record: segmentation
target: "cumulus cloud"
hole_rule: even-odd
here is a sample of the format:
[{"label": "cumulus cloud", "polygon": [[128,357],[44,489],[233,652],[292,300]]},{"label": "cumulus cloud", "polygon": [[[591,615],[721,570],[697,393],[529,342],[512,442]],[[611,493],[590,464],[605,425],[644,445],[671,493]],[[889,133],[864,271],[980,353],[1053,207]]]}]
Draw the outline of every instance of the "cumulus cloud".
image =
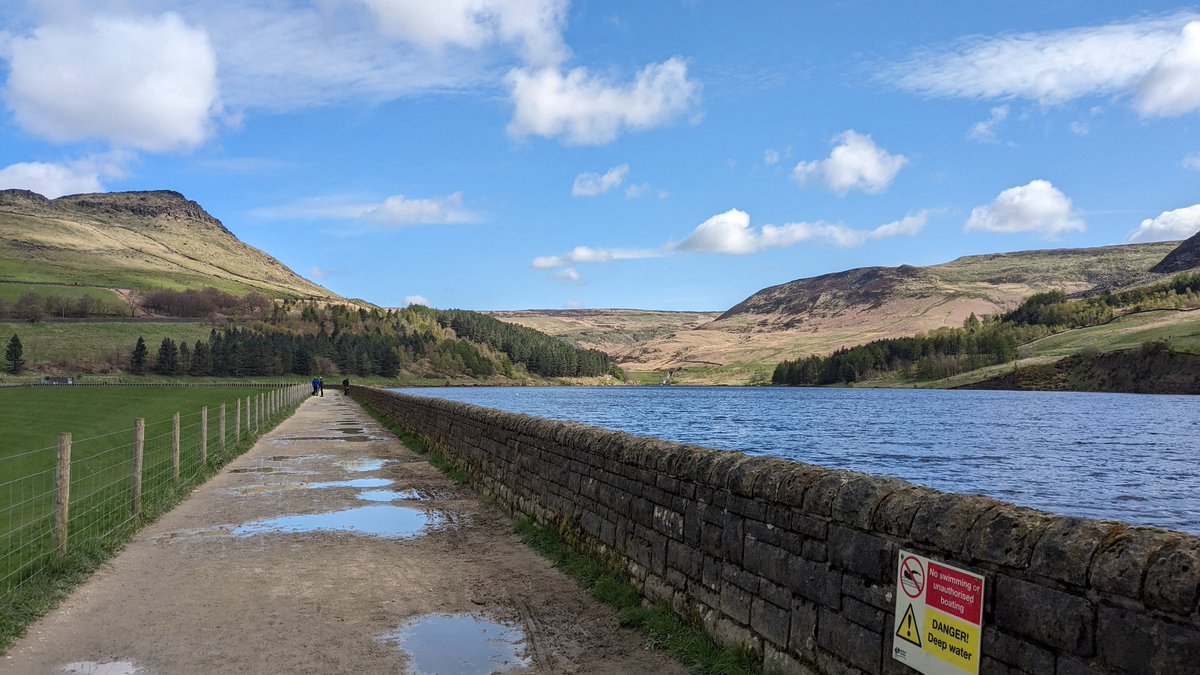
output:
[{"label": "cumulus cloud", "polygon": [[859,190],[869,193],[880,193],[888,187],[902,168],[908,164],[908,158],[902,155],[894,155],[877,146],[869,135],[864,135],[848,129],[833,140],[838,143],[826,159],[798,163],[791,174],[800,185],[815,179],[823,181],[829,189],[843,195],[851,190]]},{"label": "cumulus cloud", "polygon": [[425,297],[421,295],[409,295],[411,296],[406,296],[404,302],[406,306],[415,305],[432,306],[429,300]]},{"label": "cumulus cloud", "polygon": [[995,141],[995,128],[1008,117],[1010,111],[1008,105],[1002,105],[991,108],[988,119],[978,122],[972,126],[968,132],[968,138],[980,141]]},{"label": "cumulus cloud", "polygon": [[351,201],[340,198],[316,198],[290,205],[258,209],[254,214],[269,219],[325,219],[358,221],[366,225],[388,228],[428,224],[463,224],[481,222],[482,216],[463,207],[463,193],[457,192],[442,198],[414,199],[399,195],[391,196],[380,202]]},{"label": "cumulus cloud", "polygon": [[1185,157],[1182,162],[1182,165],[1186,168],[1197,171],[1200,171],[1200,153],[1194,153]]},{"label": "cumulus cloud", "polygon": [[10,73],[4,95],[18,125],[34,134],[57,143],[100,138],[117,146],[152,151],[188,149],[202,144],[211,134],[214,116],[220,111],[216,55],[205,30],[188,24],[174,12],[155,17],[97,17],[85,22],[43,25],[27,36],[13,37],[7,47]]},{"label": "cumulus cloud", "polygon": [[425,0],[360,0],[378,18],[381,29],[385,34],[435,52],[451,47],[479,50],[492,41],[516,43],[524,60],[533,65],[554,65],[565,59],[568,51],[562,40],[568,0],[440,0],[436,3]]},{"label": "cumulus cloud", "polygon": [[1034,180],[1027,184],[1007,189],[1001,192],[992,203],[974,208],[964,227],[965,231],[983,231],[1003,233],[1033,232],[1047,239],[1054,239],[1066,232],[1085,230],[1086,225],[1073,208],[1071,200],[1047,180]]},{"label": "cumulus cloud", "polygon": [[903,88],[930,96],[979,99],[1023,98],[1050,105],[1094,95],[1120,95],[1132,97],[1135,106],[1144,116],[1174,116],[1200,109],[1200,15],[1184,13],[1111,24],[1032,33],[1021,33],[968,39],[943,48],[924,51],[884,71],[884,76]]},{"label": "cumulus cloud", "polygon": [[[707,218],[681,241],[667,243],[655,250],[599,249],[582,246],[563,256],[544,256],[534,259],[532,266],[539,269],[567,268],[562,272],[575,272],[568,265],[588,263],[606,263],[617,260],[668,256],[676,253],[699,252],[732,255],[746,255],[768,249],[789,247],[806,241],[822,241],[841,247],[858,246],[872,240],[914,235],[923,229],[928,219],[928,211],[922,211],[869,230],[854,229],[841,223],[813,222],[796,222],[779,226],[765,225],[757,229],[751,226],[749,214],[737,208]],[[563,281],[561,272],[555,279]]]},{"label": "cumulus cloud", "polygon": [[676,57],[661,63],[648,65],[638,72],[631,84],[620,84],[590,72],[582,66],[564,72],[557,68],[517,68],[509,72],[507,79],[514,108],[514,116],[508,127],[509,134],[517,138],[535,135],[551,138],[560,137],[569,145],[601,145],[611,142],[624,132],[645,130],[666,124],[688,110],[698,97],[699,85],[688,77],[687,66],[683,59]]},{"label": "cumulus cloud", "polygon": [[588,263],[605,263],[614,260],[628,260],[655,257],[662,255],[661,252],[650,250],[624,249],[599,249],[586,246],[577,246],[569,253],[559,256],[541,256],[534,259],[531,266],[537,269],[551,269],[575,264]]},{"label": "cumulus cloud", "polygon": [[780,153],[773,149],[768,149],[764,151],[763,159],[764,165],[771,166],[778,164],[781,159]]},{"label": "cumulus cloud", "polygon": [[758,232],[751,227],[749,214],[733,209],[706,220],[682,241],[669,246],[674,250],[743,255],[773,248],[783,248],[813,240],[822,240],[840,247],[860,246],[870,240],[917,234],[925,225],[929,213],[924,211],[870,230],[853,229],[841,223],[829,223],[821,221],[788,223],[780,226],[764,225]]},{"label": "cumulus cloud", "polygon": [[1127,242],[1142,242],[1163,241],[1187,239],[1200,230],[1200,204],[1160,213],[1157,217],[1144,219],[1138,228],[1129,235]]},{"label": "cumulus cloud", "polygon": [[566,284],[572,284],[577,285],[582,283],[582,277],[576,269],[569,267],[558,271],[554,277],[556,281]]},{"label": "cumulus cloud", "polygon": [[103,180],[108,179],[117,179],[125,177],[124,158],[117,154],[92,157],[64,162],[25,162],[12,164],[0,169],[0,189],[16,188],[30,190],[51,198],[72,194],[99,192],[105,191]]},{"label": "cumulus cloud", "polygon": [[592,172],[581,173],[575,178],[572,190],[572,197],[594,197],[605,193],[621,185],[629,170],[629,164],[624,164],[611,168],[603,174]]},{"label": "cumulus cloud", "polygon": [[668,197],[670,193],[665,190],[656,190],[649,182],[645,183],[631,185],[627,187],[624,194],[626,199],[636,199],[652,195],[656,196],[660,199],[664,199]]}]

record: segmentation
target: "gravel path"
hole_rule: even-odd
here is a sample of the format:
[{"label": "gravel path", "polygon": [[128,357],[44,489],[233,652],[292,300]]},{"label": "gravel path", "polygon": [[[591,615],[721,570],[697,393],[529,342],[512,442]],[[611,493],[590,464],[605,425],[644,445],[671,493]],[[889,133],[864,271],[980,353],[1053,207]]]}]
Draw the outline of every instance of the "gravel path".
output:
[{"label": "gravel path", "polygon": [[511,520],[448,479],[397,440],[352,401],[331,390],[324,398],[309,398],[296,413],[169,514],[142,531],[116,558],[20,639],[0,661],[2,673],[89,673],[109,675],[188,673],[580,672],[585,673],[683,672],[678,665],[645,648],[639,634],[619,627],[615,613],[592,599],[514,537]]}]

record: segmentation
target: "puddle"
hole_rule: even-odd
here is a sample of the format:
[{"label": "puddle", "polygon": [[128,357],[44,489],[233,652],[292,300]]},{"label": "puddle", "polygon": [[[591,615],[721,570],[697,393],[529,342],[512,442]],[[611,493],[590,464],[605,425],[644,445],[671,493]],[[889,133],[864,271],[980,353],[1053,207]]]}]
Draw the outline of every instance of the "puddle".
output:
[{"label": "puddle", "polygon": [[355,459],[338,462],[338,465],[350,472],[367,472],[376,471],[382,468],[389,461],[384,459],[365,459]]},{"label": "puddle", "polygon": [[415,490],[393,491],[395,490],[368,490],[358,494],[356,499],[375,502],[387,502],[407,500],[422,500],[425,498],[419,491]]},{"label": "puddle", "polygon": [[229,473],[239,474],[250,473],[266,473],[283,472],[279,469],[274,467],[249,467],[245,468],[229,469]]},{"label": "puddle", "polygon": [[102,662],[82,661],[67,664],[62,666],[56,671],[57,675],[149,675],[149,672],[130,661],[122,661]]},{"label": "puddle", "polygon": [[342,440],[349,442],[366,442],[370,440],[369,436],[361,435],[346,435]]},{"label": "puddle", "polygon": [[487,674],[531,667],[532,661],[525,650],[526,638],[523,630],[511,622],[496,622],[471,615],[427,615],[409,622],[398,630],[381,638],[386,643],[392,645],[409,654],[408,673],[472,673]]},{"label": "puddle", "polygon": [[308,515],[294,515],[250,522],[237,527],[232,531],[233,535],[243,537],[271,533],[344,532],[388,538],[409,538],[421,535],[427,528],[440,525],[443,519],[439,515],[408,507],[378,505],[360,507],[347,510]]},{"label": "puddle", "polygon": [[338,487],[355,488],[374,488],[387,487],[395,482],[389,479],[374,478],[359,479],[310,483],[306,487],[314,489],[321,488],[334,488]]}]

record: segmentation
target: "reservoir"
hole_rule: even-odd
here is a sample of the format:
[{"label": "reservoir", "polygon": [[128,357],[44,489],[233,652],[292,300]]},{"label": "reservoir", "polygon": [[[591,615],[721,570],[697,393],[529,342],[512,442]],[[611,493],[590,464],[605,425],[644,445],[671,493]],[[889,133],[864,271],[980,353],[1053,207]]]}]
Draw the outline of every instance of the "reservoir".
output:
[{"label": "reservoir", "polygon": [[679,442],[896,477],[943,491],[984,495],[1053,513],[1116,520],[1200,534],[1200,401],[1196,397],[1089,393],[815,388],[648,387],[515,387],[511,388],[427,388],[395,390],[412,395],[444,398],[507,411],[580,423]]}]

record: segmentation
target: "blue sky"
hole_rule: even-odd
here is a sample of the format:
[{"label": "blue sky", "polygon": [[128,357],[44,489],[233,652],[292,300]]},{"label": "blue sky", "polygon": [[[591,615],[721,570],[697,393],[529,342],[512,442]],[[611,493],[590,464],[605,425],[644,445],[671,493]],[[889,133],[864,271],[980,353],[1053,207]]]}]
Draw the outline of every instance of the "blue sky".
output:
[{"label": "blue sky", "polygon": [[197,201],[241,238],[340,294],[394,307],[413,302],[481,310],[566,307],[724,310],[765,286],[859,266],[940,263],[968,254],[1186,238],[1200,227],[1200,6],[1179,3],[1041,2],[594,2],[558,0],[252,0],[218,3],[199,0],[11,0],[0,6],[0,187],[26,187],[50,196],[102,190],[174,189]]}]

